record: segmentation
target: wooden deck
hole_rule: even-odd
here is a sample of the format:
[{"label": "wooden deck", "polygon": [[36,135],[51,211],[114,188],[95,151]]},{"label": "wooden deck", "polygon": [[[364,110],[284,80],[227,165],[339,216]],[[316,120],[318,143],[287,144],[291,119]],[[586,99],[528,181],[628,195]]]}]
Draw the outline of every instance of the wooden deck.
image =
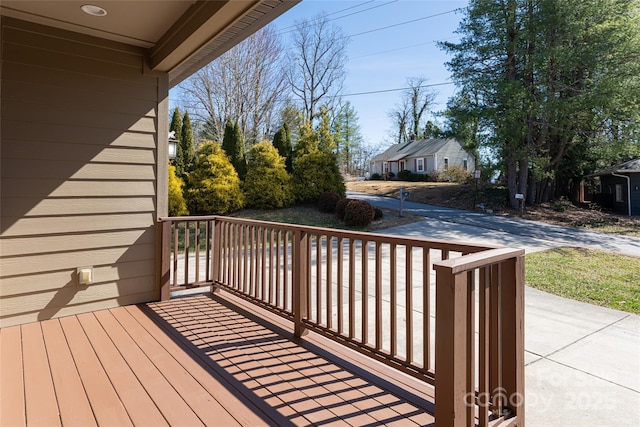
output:
[{"label": "wooden deck", "polygon": [[27,425],[199,425],[220,426],[243,425],[426,425],[433,424],[433,388],[313,334],[301,340],[293,338],[291,324],[227,294],[201,294],[148,305],[129,306],[0,329],[0,426]]}]

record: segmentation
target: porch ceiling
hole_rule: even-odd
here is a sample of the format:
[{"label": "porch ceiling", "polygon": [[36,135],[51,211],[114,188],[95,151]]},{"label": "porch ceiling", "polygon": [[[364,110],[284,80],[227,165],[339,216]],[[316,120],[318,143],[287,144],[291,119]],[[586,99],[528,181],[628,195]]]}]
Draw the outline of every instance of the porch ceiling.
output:
[{"label": "porch ceiling", "polygon": [[[177,0],[151,1],[139,0],[127,1],[91,0],[41,1],[3,0],[0,6],[1,14],[27,21],[145,48],[149,53],[149,67],[153,70],[169,73],[170,85],[173,86],[253,33],[299,2],[300,0],[230,0],[211,1]],[[108,12],[105,16],[92,16],[81,11],[82,4],[90,4],[101,7]]]}]

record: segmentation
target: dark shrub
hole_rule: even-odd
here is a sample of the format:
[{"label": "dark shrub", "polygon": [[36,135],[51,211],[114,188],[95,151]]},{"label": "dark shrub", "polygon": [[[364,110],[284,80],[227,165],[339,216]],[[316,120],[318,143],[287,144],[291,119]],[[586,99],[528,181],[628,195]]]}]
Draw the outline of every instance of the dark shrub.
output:
[{"label": "dark shrub", "polygon": [[378,173],[374,173],[370,175],[370,180],[382,180],[382,175]]},{"label": "dark shrub", "polygon": [[403,170],[399,172],[398,172],[397,176],[398,180],[405,181],[412,181],[413,179],[413,173],[409,170]]},{"label": "dark shrub", "polygon": [[318,209],[322,212],[331,213],[335,212],[336,208],[336,203],[342,198],[336,192],[328,191],[323,193],[322,193],[318,201]]},{"label": "dark shrub", "polygon": [[335,210],[337,217],[340,221],[344,219],[345,211],[347,204],[354,199],[342,198],[344,199],[341,199],[336,203]]},{"label": "dark shrub", "polygon": [[377,220],[382,219],[384,215],[382,210],[381,209],[376,207],[374,210],[375,211],[374,218],[372,219]]},{"label": "dark shrub", "polygon": [[344,221],[346,225],[360,227],[368,226],[375,216],[375,209],[369,202],[362,200],[351,200],[346,206],[344,216]]}]

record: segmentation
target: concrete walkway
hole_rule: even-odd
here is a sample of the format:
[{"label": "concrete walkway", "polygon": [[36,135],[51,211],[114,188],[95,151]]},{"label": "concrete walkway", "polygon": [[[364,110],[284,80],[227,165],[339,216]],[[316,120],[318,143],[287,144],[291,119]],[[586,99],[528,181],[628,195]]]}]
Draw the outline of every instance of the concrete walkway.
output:
[{"label": "concrete walkway", "polygon": [[[525,293],[525,328],[526,426],[640,426],[640,316],[566,299],[527,287]],[[515,219],[405,202],[404,209],[413,214],[425,216],[427,220],[385,230],[385,234],[490,243],[522,248],[529,252],[560,246],[572,246],[593,248],[640,256],[640,239],[592,232]],[[378,206],[398,209],[398,200],[361,194],[349,193],[348,197],[366,199]],[[640,272],[638,272],[638,286],[640,291]]]}]

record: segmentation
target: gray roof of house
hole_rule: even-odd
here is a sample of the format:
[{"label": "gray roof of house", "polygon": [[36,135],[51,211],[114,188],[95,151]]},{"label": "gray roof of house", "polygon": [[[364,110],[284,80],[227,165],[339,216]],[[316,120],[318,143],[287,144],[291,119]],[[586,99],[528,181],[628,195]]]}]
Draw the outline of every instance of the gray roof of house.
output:
[{"label": "gray roof of house", "polygon": [[384,152],[374,157],[371,161],[398,161],[408,157],[415,157],[426,156],[435,154],[450,142],[458,142],[453,139],[426,139],[422,140],[415,140],[399,144],[395,144],[391,146]]},{"label": "gray roof of house", "polygon": [[597,176],[608,175],[614,173],[640,173],[640,157],[612,167],[599,171],[595,172],[592,176]]}]

